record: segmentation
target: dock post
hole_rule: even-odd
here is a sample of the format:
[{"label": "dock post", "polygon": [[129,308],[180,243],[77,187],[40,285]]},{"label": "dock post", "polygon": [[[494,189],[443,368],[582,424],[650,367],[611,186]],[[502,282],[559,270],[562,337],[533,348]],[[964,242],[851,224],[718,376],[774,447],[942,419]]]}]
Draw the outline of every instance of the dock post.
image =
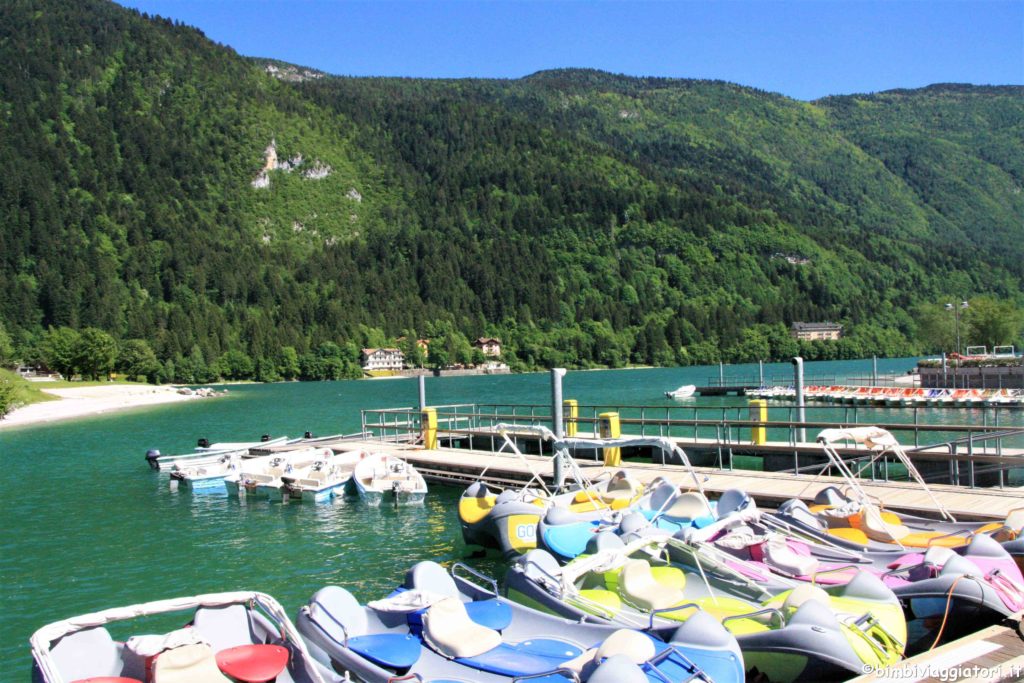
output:
[{"label": "dock post", "polygon": [[421,425],[424,449],[436,449],[438,444],[437,433],[437,414],[435,408],[424,408],[421,412]]},{"label": "dock post", "polygon": [[426,402],[425,379],[425,375],[420,375],[418,378],[419,406],[419,410],[422,412],[427,406]]},{"label": "dock post", "polygon": [[[552,421],[552,430],[556,439],[561,439],[565,436],[563,424],[563,404],[562,379],[567,371],[563,368],[551,368],[552,405],[551,409]],[[555,448],[553,466],[554,492],[559,492],[564,488],[565,473],[561,457]]]},{"label": "dock post", "polygon": [[877,355],[873,356],[872,382],[872,386],[877,386],[878,382]]},{"label": "dock post", "polygon": [[759,388],[764,388],[765,385],[764,380],[764,373],[763,360],[759,360]]},{"label": "dock post", "polygon": [[720,361],[719,366],[719,386],[724,387],[724,363]]},{"label": "dock post", "polygon": [[[803,423],[805,421],[804,384],[803,357],[796,356],[791,361],[794,366],[794,377],[795,397],[798,422]],[[801,426],[797,431],[797,443],[806,443],[806,428]]]},{"label": "dock post", "polygon": [[[621,426],[619,413],[615,412],[608,412],[599,414],[599,434],[602,439],[618,439],[621,435]],[[621,465],[621,447],[604,447],[604,466],[609,467],[616,467]]]},{"label": "dock post", "polygon": [[750,408],[750,419],[758,423],[751,427],[751,442],[755,445],[762,445],[766,443],[766,428],[765,424],[767,421],[767,401],[763,399],[754,399],[747,402]]},{"label": "dock post", "polygon": [[565,433],[567,437],[576,437],[578,428],[578,415],[579,413],[578,400],[574,399],[567,399],[563,401],[563,418]]}]

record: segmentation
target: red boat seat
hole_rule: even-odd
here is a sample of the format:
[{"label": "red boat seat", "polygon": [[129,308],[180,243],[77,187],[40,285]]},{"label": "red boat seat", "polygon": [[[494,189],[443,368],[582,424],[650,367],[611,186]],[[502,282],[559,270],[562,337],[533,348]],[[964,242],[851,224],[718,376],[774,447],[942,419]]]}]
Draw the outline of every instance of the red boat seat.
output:
[{"label": "red boat seat", "polygon": [[216,657],[217,665],[221,671],[236,680],[248,683],[261,683],[274,680],[285,668],[289,659],[289,649],[278,645],[262,644],[250,644],[230,648],[217,653]]}]

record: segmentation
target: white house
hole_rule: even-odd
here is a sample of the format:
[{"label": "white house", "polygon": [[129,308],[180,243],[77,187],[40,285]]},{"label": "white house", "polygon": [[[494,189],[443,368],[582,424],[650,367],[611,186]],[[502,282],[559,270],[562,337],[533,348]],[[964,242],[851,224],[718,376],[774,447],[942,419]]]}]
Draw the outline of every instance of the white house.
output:
[{"label": "white house", "polygon": [[404,354],[400,349],[394,348],[364,348],[362,351],[363,362],[362,367],[364,371],[391,370],[402,370],[404,366]]}]

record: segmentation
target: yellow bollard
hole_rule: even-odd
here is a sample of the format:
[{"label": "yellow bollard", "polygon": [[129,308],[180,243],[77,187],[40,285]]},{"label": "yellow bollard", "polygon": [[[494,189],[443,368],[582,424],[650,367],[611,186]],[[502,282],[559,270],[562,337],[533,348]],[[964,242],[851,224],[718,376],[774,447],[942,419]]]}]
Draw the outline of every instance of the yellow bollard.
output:
[{"label": "yellow bollard", "polygon": [[[617,438],[621,437],[620,419],[619,414],[614,412],[599,414],[599,434],[602,439]],[[618,447],[606,447],[604,450],[604,466],[615,467],[621,465],[621,449]]]},{"label": "yellow bollard", "polygon": [[437,414],[435,408],[424,408],[421,413],[421,429],[424,447],[427,449],[436,449],[438,444],[437,435]]},{"label": "yellow bollard", "polygon": [[577,436],[578,422],[578,401],[574,399],[568,399],[563,401],[563,421],[565,436],[569,437],[573,437]]},{"label": "yellow bollard", "polygon": [[766,443],[766,428],[764,424],[768,420],[767,401],[763,399],[755,399],[749,401],[750,413],[750,420],[762,423],[751,427],[751,440],[754,445],[762,445]]}]

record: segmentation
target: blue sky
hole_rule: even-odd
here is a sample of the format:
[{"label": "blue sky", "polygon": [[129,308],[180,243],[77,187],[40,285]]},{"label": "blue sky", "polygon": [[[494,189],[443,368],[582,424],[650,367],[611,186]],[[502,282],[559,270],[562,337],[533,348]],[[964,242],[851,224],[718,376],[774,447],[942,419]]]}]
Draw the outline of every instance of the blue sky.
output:
[{"label": "blue sky", "polygon": [[631,2],[627,1],[465,0],[425,1],[255,0],[121,0],[121,4],[195,25],[210,38],[249,56],[271,57],[340,75],[373,76],[518,78],[547,68],[588,67],[632,75],[722,79],[803,99],[949,82],[981,84],[1024,84],[1024,0],[893,0],[884,2],[843,0],[742,0]]}]

